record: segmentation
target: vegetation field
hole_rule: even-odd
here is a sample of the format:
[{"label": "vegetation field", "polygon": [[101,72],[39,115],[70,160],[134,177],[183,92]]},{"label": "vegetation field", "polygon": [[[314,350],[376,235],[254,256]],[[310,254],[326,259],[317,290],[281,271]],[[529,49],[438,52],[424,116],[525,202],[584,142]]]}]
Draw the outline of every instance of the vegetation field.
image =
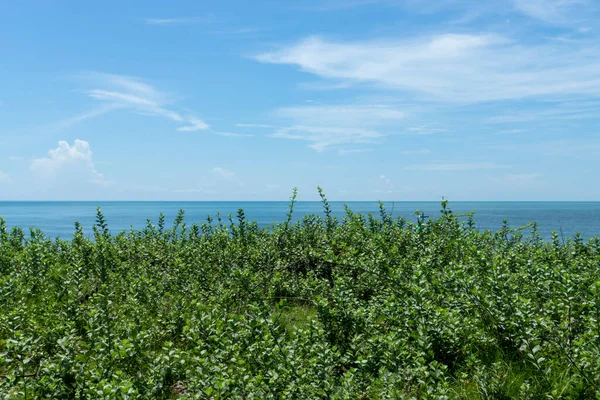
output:
[{"label": "vegetation field", "polygon": [[443,200],[441,218],[417,223],[396,218],[382,207],[379,216],[354,214],[350,209],[342,220],[335,219],[323,194],[323,214],[292,222],[295,193],[282,223],[265,230],[246,219],[241,209],[235,217],[213,217],[200,224],[186,224],[182,210],[172,226],[165,226],[164,216],[140,231],[112,232],[99,209],[94,231],[87,233],[76,223],[73,240],[51,240],[34,228],[27,236],[19,227],[9,231],[0,219],[0,396],[8,399],[29,398],[86,399],[187,398],[210,399],[373,399],[404,398],[497,399],[600,398],[600,239],[565,238],[555,234],[548,242],[537,234],[535,224],[515,230],[506,226],[495,232],[475,230],[472,215],[457,216]]}]

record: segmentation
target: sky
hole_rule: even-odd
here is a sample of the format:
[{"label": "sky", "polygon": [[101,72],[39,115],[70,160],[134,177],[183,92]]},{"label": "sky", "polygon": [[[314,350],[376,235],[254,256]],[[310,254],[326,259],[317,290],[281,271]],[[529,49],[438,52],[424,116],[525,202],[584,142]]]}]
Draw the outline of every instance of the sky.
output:
[{"label": "sky", "polygon": [[330,200],[484,200],[557,200],[600,201],[600,2],[593,0],[449,0],[427,1],[410,0],[196,1],[0,1],[0,200],[287,200],[296,186],[301,200],[318,200],[317,186],[321,186]]}]

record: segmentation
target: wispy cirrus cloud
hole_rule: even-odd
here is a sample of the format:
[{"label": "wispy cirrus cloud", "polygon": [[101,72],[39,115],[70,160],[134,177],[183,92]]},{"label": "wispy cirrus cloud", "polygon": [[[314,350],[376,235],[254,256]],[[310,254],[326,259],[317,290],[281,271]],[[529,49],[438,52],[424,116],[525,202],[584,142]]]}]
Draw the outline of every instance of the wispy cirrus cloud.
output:
[{"label": "wispy cirrus cloud", "polygon": [[91,118],[97,117],[116,110],[127,110],[141,115],[156,116],[168,119],[179,125],[176,130],[187,132],[207,130],[211,127],[198,117],[189,112],[183,113],[166,107],[170,102],[170,96],[166,93],[161,91],[138,77],[134,77],[96,72],[86,72],[76,76],[87,88],[80,91],[89,98],[100,103],[100,106],[90,111],[62,120],[54,125],[58,128],[65,128]]},{"label": "wispy cirrus cloud", "polygon": [[342,148],[337,151],[341,155],[353,154],[362,153],[367,153],[372,152],[375,150],[372,148]]},{"label": "wispy cirrus cloud", "polygon": [[424,148],[420,149],[414,150],[404,150],[399,152],[399,153],[404,155],[419,154],[428,154],[432,152],[428,149]]},{"label": "wispy cirrus cloud", "polygon": [[519,188],[530,186],[535,184],[540,183],[540,179],[543,175],[540,173],[516,173],[514,174],[506,174],[499,177],[492,177],[491,179],[493,182]]},{"label": "wispy cirrus cloud", "polygon": [[315,2],[310,1],[302,2],[301,5],[294,5],[294,8],[300,10],[314,12],[340,11],[341,10],[365,6],[371,6],[383,3],[389,3],[389,0],[319,0]]},{"label": "wispy cirrus cloud", "polygon": [[580,22],[584,20],[591,20],[590,16],[599,10],[594,0],[489,0],[479,2],[464,0],[438,0],[434,2],[426,2],[418,0],[328,0],[313,3],[307,1],[301,9],[309,11],[337,11],[358,7],[385,6],[389,8],[400,8],[406,11],[422,14],[429,14],[444,13],[454,16],[450,20],[450,24],[462,24],[471,22],[479,18],[489,15],[500,15],[504,16],[523,15],[548,24],[561,25]]},{"label": "wispy cirrus cloud", "polygon": [[417,164],[409,165],[404,168],[405,170],[426,171],[467,171],[471,170],[494,169],[499,169],[512,168],[508,165],[500,165],[492,163],[487,162],[485,163],[439,163]]},{"label": "wispy cirrus cloud", "polygon": [[173,191],[176,193],[182,193],[186,194],[199,193],[208,194],[212,194],[215,192],[212,190],[205,189],[191,188],[187,188],[185,189],[177,189]]},{"label": "wispy cirrus cloud", "polygon": [[579,100],[581,101],[561,102],[557,103],[545,104],[543,108],[537,108],[524,111],[519,109],[506,113],[489,117],[486,122],[497,124],[520,122],[539,121],[576,120],[595,119],[599,117],[598,110],[600,107],[600,101],[596,100]]},{"label": "wispy cirrus cloud", "polygon": [[234,37],[258,37],[270,29],[266,27],[246,26],[239,26],[231,25],[226,19],[222,19],[212,14],[205,15],[207,16],[191,17],[154,18],[144,18],[143,22],[148,25],[167,28],[186,27],[196,25],[202,26],[203,33],[212,35]]},{"label": "wispy cirrus cloud", "polygon": [[205,130],[209,128],[209,125],[202,120],[195,117],[189,117],[187,121],[190,125],[179,127],[176,129],[179,131],[187,132],[192,131]]},{"label": "wispy cirrus cloud", "polygon": [[251,134],[243,134],[231,132],[213,131],[216,135],[227,137],[252,137],[255,135]]},{"label": "wispy cirrus cloud", "polygon": [[590,8],[594,2],[587,0],[514,0],[514,6],[517,11],[533,18],[541,20],[547,23],[556,24],[564,24],[576,22],[586,19],[590,14]]},{"label": "wispy cirrus cloud", "polygon": [[527,132],[527,129],[516,128],[514,129],[507,129],[498,131],[499,134],[506,135],[523,134],[521,133]]},{"label": "wispy cirrus cloud", "polygon": [[374,190],[375,193],[384,194],[390,194],[395,193],[393,179],[392,181],[391,177],[385,174],[380,174],[378,178],[378,180],[376,184],[377,189]]},{"label": "wispy cirrus cloud", "polygon": [[375,126],[380,124],[384,121],[389,121],[400,120],[406,117],[406,113],[398,108],[388,105],[350,104],[344,105],[327,105],[307,106],[283,107],[276,110],[275,114],[279,117],[302,121],[310,120],[313,124],[320,125],[338,125],[343,122],[348,125],[357,126]]},{"label": "wispy cirrus cloud", "polygon": [[145,18],[144,21],[147,24],[151,25],[168,26],[185,25],[201,23],[209,23],[215,21],[214,17],[210,16],[205,17],[193,17],[171,18]]},{"label": "wispy cirrus cloud", "polygon": [[239,127],[258,128],[269,128],[273,127],[273,125],[267,124],[262,124],[244,123],[236,123],[235,126]]},{"label": "wispy cirrus cloud", "polygon": [[0,182],[3,183],[11,183],[12,181],[12,180],[9,175],[1,170],[0,171]]},{"label": "wispy cirrus cloud", "polygon": [[266,63],[293,65],[304,71],[329,81],[372,85],[376,88],[394,89],[431,100],[466,103],[521,99],[537,97],[561,97],[572,96],[595,97],[600,96],[600,43],[594,40],[579,40],[576,44],[552,40],[536,43],[519,41],[515,39],[492,34],[439,34],[405,38],[394,38],[359,41],[335,41],[313,36],[271,52],[256,55],[257,60]]},{"label": "wispy cirrus cloud", "polygon": [[155,193],[166,192],[170,189],[157,185],[146,185],[132,184],[128,184],[121,189],[125,192],[150,193]]},{"label": "wispy cirrus cloud", "polygon": [[320,152],[332,147],[347,145],[367,144],[378,143],[397,122],[405,118],[405,113],[393,106],[381,105],[345,104],[347,105],[314,105],[279,108],[272,114],[281,121],[283,126],[275,131],[273,137],[307,141],[312,149]]},{"label": "wispy cirrus cloud", "polygon": [[215,167],[214,169],[213,167],[213,172],[214,172],[221,176],[222,178],[226,180],[230,180],[234,179],[236,175],[235,172],[219,167]]},{"label": "wispy cirrus cloud", "polygon": [[108,113],[119,108],[118,106],[110,104],[106,104],[89,111],[61,120],[54,124],[53,128],[58,130],[65,129],[91,118],[97,117]]},{"label": "wispy cirrus cloud", "polygon": [[226,27],[224,28],[217,29],[210,31],[211,34],[223,36],[253,37],[259,36],[263,34],[270,29],[266,28],[248,27],[235,28],[237,27],[232,27],[228,28]]},{"label": "wispy cirrus cloud", "polygon": [[414,134],[419,135],[429,135],[437,133],[446,132],[446,129],[441,128],[433,126],[429,124],[423,124],[421,125],[409,127],[406,129],[406,133]]},{"label": "wispy cirrus cloud", "polygon": [[277,184],[271,184],[267,183],[269,184],[265,184],[265,189],[268,191],[273,191],[277,190],[281,188],[281,185]]},{"label": "wispy cirrus cloud", "polygon": [[238,190],[244,187],[244,185],[239,179],[236,172],[222,167],[214,167],[206,174],[201,176],[198,182],[194,186],[185,188],[176,189],[171,192],[183,195],[199,194],[208,195],[214,195],[220,193],[224,190]]},{"label": "wispy cirrus cloud", "polygon": [[216,188],[225,186],[229,186],[231,188],[243,188],[245,185],[239,178],[236,172],[220,167],[215,167],[212,169],[213,177],[218,177],[218,180],[212,180],[212,187]]},{"label": "wispy cirrus cloud", "polygon": [[346,144],[377,143],[384,135],[381,133],[373,130],[339,127],[329,127],[309,126],[295,125],[277,130],[272,137],[307,141],[312,143],[308,146],[319,152],[325,151],[328,147]]},{"label": "wispy cirrus cloud", "polygon": [[563,139],[542,140],[527,144],[515,144],[493,145],[487,146],[491,149],[496,150],[506,151],[514,153],[534,153],[539,156],[540,155],[555,157],[559,156],[596,157],[600,154],[600,138],[597,134],[596,137]]}]

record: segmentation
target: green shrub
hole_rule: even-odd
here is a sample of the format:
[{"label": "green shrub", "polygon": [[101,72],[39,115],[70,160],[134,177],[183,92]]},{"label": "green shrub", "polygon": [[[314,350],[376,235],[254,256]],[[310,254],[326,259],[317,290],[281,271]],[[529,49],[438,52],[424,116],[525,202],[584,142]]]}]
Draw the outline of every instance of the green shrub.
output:
[{"label": "green shrub", "polygon": [[600,398],[600,239],[584,241],[578,236],[562,243],[556,234],[548,243],[540,238],[535,225],[513,230],[506,225],[497,232],[476,231],[472,215],[455,215],[443,200],[441,218],[414,223],[392,217],[380,203],[380,217],[357,215],[347,208],[344,219],[335,219],[324,193],[320,190],[325,216],[309,216],[292,223],[296,190],[283,223],[261,230],[240,211],[226,223],[220,216],[186,226],[183,210],[169,229],[162,213],[156,226],[149,221],[143,230],[113,234],[99,209],[92,237],[88,237],[77,223],[72,241],[51,240],[34,228],[27,237],[19,227],[9,232],[0,218],[0,395],[6,398],[245,398],[368,399],[399,398]]}]

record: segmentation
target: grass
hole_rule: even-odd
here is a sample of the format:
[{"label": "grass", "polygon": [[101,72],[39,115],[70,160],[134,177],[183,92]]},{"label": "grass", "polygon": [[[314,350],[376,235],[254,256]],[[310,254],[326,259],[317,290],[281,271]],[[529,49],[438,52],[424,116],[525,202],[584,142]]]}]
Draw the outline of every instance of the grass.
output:
[{"label": "grass", "polygon": [[556,233],[549,242],[541,239],[534,224],[515,229],[507,225],[495,232],[475,230],[472,215],[454,215],[446,201],[441,204],[441,218],[416,223],[393,217],[380,205],[379,216],[354,214],[349,208],[342,220],[334,219],[326,197],[321,191],[324,213],[293,222],[295,192],[283,222],[269,229],[261,229],[240,210],[236,216],[208,218],[206,222],[187,224],[182,210],[171,227],[166,225],[163,215],[140,231],[112,232],[100,209],[91,235],[77,223],[72,241],[52,240],[35,228],[26,235],[19,227],[9,231],[0,217],[0,398],[124,398],[244,398],[377,399],[392,398],[525,399],[600,398],[600,238],[584,241],[578,236],[562,241]]},{"label": "grass", "polygon": [[307,328],[311,322],[317,319],[318,315],[316,310],[313,306],[293,305],[286,307],[282,310],[279,322],[289,335],[294,335],[298,329]]}]

